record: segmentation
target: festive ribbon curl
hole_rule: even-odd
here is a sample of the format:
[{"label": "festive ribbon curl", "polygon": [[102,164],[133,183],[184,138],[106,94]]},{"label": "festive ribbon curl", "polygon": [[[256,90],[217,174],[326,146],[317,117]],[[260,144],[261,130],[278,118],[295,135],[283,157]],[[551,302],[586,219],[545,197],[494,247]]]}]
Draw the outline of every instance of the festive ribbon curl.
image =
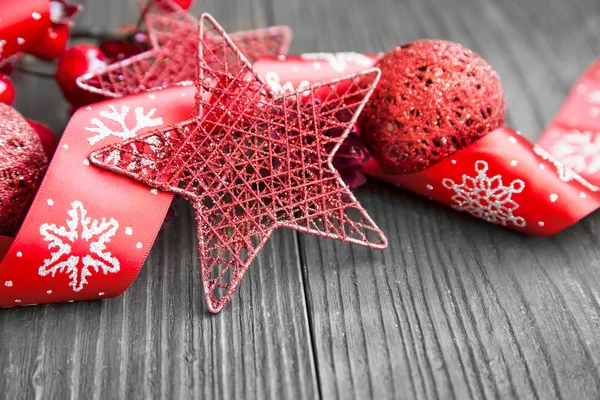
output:
[{"label": "festive ribbon curl", "polygon": [[[387,175],[373,158],[364,166],[365,174],[434,200],[492,223],[537,236],[554,234],[568,227],[600,207],[600,60],[597,60],[580,78],[558,114],[541,136],[537,144],[533,144],[509,127],[502,127],[441,162],[418,173],[399,175]],[[269,78],[274,88],[281,90],[292,90],[323,79],[330,79],[341,74],[358,71],[376,65],[380,55],[364,55],[355,53],[321,54],[262,59],[256,66],[257,70]]]}]

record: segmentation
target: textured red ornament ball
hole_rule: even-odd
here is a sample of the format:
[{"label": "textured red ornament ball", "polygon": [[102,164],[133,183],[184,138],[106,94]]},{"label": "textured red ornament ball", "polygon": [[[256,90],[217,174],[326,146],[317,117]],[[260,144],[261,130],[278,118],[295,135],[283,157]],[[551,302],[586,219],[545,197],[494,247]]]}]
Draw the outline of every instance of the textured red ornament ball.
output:
[{"label": "textured red ornament ball", "polygon": [[104,100],[104,97],[81,89],[77,84],[77,78],[87,73],[93,73],[106,68],[105,56],[98,47],[90,44],[78,44],[63,52],[59,59],[56,72],[56,80],[64,95],[67,101],[75,108]]},{"label": "textured red ornament ball", "polygon": [[384,171],[390,174],[397,174],[418,172],[441,161],[503,125],[505,120],[505,104],[500,78],[488,63],[471,50],[459,44],[438,40],[421,40],[392,49],[379,61],[378,66],[382,72],[382,78],[370,101],[364,109],[359,120],[361,135]]},{"label": "textured red ornament ball", "polygon": [[0,103],[0,150],[0,234],[9,235],[15,232],[19,228],[38,189],[47,167],[48,161],[38,135],[28,123],[26,119],[10,106]]},{"label": "textured red ornament ball", "polygon": [[14,86],[10,78],[4,74],[0,73],[0,102],[5,104],[10,105],[14,102],[16,91]]}]

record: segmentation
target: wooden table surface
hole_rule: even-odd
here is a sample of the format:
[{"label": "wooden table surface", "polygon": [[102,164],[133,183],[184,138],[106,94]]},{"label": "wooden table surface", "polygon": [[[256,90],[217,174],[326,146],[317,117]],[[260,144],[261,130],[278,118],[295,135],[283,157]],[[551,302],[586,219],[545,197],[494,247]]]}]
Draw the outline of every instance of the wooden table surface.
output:
[{"label": "wooden table surface", "polygon": [[[124,295],[115,299],[0,311],[0,397],[8,399],[337,399],[484,399],[599,399],[600,395],[600,237],[600,214],[596,213],[563,232],[548,238],[532,238],[481,222],[374,181],[356,194],[390,239],[390,247],[382,252],[284,230],[277,231],[258,257],[227,310],[218,315],[209,315],[204,308],[192,215],[186,203],[179,206],[180,217],[161,233],[138,279]],[[466,44],[487,59],[503,77],[511,125],[533,141],[552,118],[578,75],[600,54],[600,1],[589,0],[198,0],[193,13],[210,12],[230,31],[288,23],[296,35],[290,52],[345,51],[377,52],[417,38],[442,38]],[[19,76],[17,108],[27,116],[49,123],[56,132],[62,132],[69,116],[54,81]],[[83,27],[112,28],[138,19],[134,0],[87,0],[78,22]]]}]

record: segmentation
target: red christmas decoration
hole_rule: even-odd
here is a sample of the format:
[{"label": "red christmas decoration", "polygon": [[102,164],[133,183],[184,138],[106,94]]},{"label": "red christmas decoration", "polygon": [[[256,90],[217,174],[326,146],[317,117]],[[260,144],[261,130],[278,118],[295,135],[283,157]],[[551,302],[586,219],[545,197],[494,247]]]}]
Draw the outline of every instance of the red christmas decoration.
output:
[{"label": "red christmas decoration", "polygon": [[505,118],[505,105],[500,78],[487,62],[463,45],[437,40],[422,40],[392,49],[376,64],[382,70],[382,80],[359,120],[361,134],[382,168],[389,174],[412,173],[425,169],[447,158],[503,125]]},{"label": "red christmas decoration", "polygon": [[106,56],[111,64],[134,56],[149,50],[151,46],[147,32],[140,32],[137,26],[133,25],[126,25],[119,28],[119,33],[129,35],[125,40],[119,39],[121,40],[104,40],[101,42],[99,47]]},{"label": "red christmas decoration", "polygon": [[[182,193],[196,205],[205,288],[210,310],[217,311],[227,303],[257,251],[275,227],[286,226],[310,233],[381,247],[386,241],[338,178],[368,157],[356,143],[348,142],[348,131],[376,79],[366,56],[316,54],[271,59],[263,81],[230,46],[230,41],[207,31],[199,53],[202,57],[197,103],[191,86],[180,85],[100,103],[76,111],[69,124],[27,216],[14,240],[0,236],[0,307],[109,298],[123,293],[139,273],[175,193]],[[501,127],[435,165],[413,174],[386,174],[372,158],[363,167],[368,174],[493,223],[533,235],[548,235],[564,229],[600,207],[600,155],[595,150],[600,112],[600,60],[581,77],[564,106],[536,146],[508,127]],[[9,156],[3,166],[18,162],[23,172],[31,162]],[[308,81],[317,82],[337,76],[346,78],[312,87]],[[348,78],[346,73],[365,67],[368,72]],[[95,162],[108,169],[95,168],[88,158],[93,151]],[[8,187],[17,189],[23,180],[8,181]],[[6,140],[14,147],[13,135]],[[2,122],[12,118],[0,115]],[[190,115],[199,116],[186,122]],[[124,175],[111,174],[111,169]]]},{"label": "red christmas decoration", "polygon": [[59,59],[56,72],[56,80],[66,99],[75,108],[104,100],[102,96],[84,90],[77,85],[77,79],[81,76],[87,73],[93,73],[106,67],[105,57],[101,50],[96,46],[89,44],[77,44],[63,52]]},{"label": "red christmas decoration", "polygon": [[[60,143],[25,219],[5,256],[0,262],[0,307],[85,300],[114,297],[123,292],[131,283],[140,270],[162,224],[173,196],[168,193],[158,192],[136,182],[90,165],[88,157],[92,151],[136,134],[148,132],[150,127],[167,126],[188,119],[194,110],[194,86],[169,88],[156,93],[155,100],[143,94],[81,108],[75,112],[61,138]],[[0,238],[0,255],[5,246]]]},{"label": "red christmas decoration", "polygon": [[50,0],[50,16],[51,24],[45,35],[27,50],[28,53],[44,61],[51,61],[59,57],[66,47],[70,36],[70,28],[73,23],[74,16],[82,10],[84,6],[78,5],[73,5],[64,0]]},{"label": "red christmas decoration", "polygon": [[54,133],[49,127],[39,122],[33,120],[27,119],[27,121],[36,133],[41,143],[45,153],[48,159],[51,159],[56,149],[57,145],[56,137]]},{"label": "red christmas decoration", "polygon": [[[119,34],[124,34],[125,38],[111,38],[100,43],[100,47],[106,56],[110,64],[116,63],[148,51],[153,48],[148,32],[141,29],[142,22],[148,22],[148,16],[155,15],[165,16],[174,13],[180,16],[186,15],[185,10],[191,7],[193,0],[138,0],[141,15],[138,25],[127,25],[119,27]],[[190,17],[190,22],[195,23],[194,19]]]},{"label": "red christmas decoration", "polygon": [[27,50],[27,53],[45,61],[51,61],[59,57],[66,47],[70,36],[70,30],[68,25],[64,24],[52,24],[45,35],[37,42],[32,47]]},{"label": "red christmas decoration", "polygon": [[40,184],[48,163],[43,147],[35,131],[21,115],[10,106],[0,103],[0,148],[0,234],[9,235],[15,232],[20,226]]},{"label": "red christmas decoration", "polygon": [[[443,160],[421,171],[408,174],[388,174],[373,157],[362,166],[366,175],[385,181],[489,222],[520,231],[530,235],[549,235],[564,229],[600,207],[600,156],[595,145],[598,139],[600,108],[600,59],[579,79],[564,106],[536,144],[530,143],[517,132],[506,126],[500,127]],[[376,65],[378,60],[373,58],[369,66],[369,56],[353,54],[332,54],[322,53],[287,57],[283,59],[262,60],[257,65],[276,87],[287,91],[316,82],[325,77],[342,76],[347,72]],[[383,85],[394,86],[393,77],[398,75],[395,69],[389,69],[382,75]],[[467,92],[464,99],[470,99],[471,93]],[[447,81],[448,86],[453,87],[456,83]],[[403,80],[395,84],[403,85]]]},{"label": "red christmas decoration", "polygon": [[[153,49],[143,53],[113,64],[101,72],[83,75],[78,81],[79,86],[88,91],[108,97],[118,97],[142,92],[185,81],[192,81],[195,77],[197,65],[196,58],[198,51],[198,32],[197,21],[189,14],[184,11],[179,11],[168,13],[159,13],[152,10],[146,13],[145,20]],[[251,62],[263,56],[284,54],[287,50],[291,39],[291,32],[288,27],[278,26],[265,29],[246,31],[233,34],[231,38]]]},{"label": "red christmas decoration", "polygon": [[14,102],[16,92],[13,84],[10,78],[4,74],[0,73],[0,102],[5,104],[10,105]]},{"label": "red christmas decoration", "polygon": [[4,60],[0,60],[0,73],[1,73],[5,75],[9,75],[13,72],[15,64],[20,60],[21,56],[20,54],[12,56],[9,58]]},{"label": "red christmas decoration", "polygon": [[[187,10],[192,6],[193,2],[193,0],[155,0],[157,4],[158,5],[164,9],[168,11],[171,11],[177,8],[174,7],[178,7],[182,9]],[[149,0],[152,1],[154,0]]]},{"label": "red christmas decoration", "polygon": [[387,244],[385,237],[343,182],[339,174],[331,164],[333,156],[348,134],[379,79],[379,71],[374,69],[325,84],[309,86],[300,92],[275,96],[233,42],[211,16],[204,14],[201,19],[197,92],[197,116],[179,124],[109,146],[92,153],[90,159],[93,164],[144,183],[156,189],[178,194],[191,201],[196,211],[199,247],[206,302],[210,312],[219,312],[228,303],[248,268],[272,232],[279,226],[375,248],[384,248]]},{"label": "red christmas decoration", "polygon": [[[312,82],[322,82],[334,79],[370,68],[382,55],[364,55],[352,52],[343,53],[309,53],[301,55],[293,55],[264,57],[258,60],[253,66],[258,73],[265,78],[271,89],[276,93],[293,93],[309,84],[307,77]],[[363,185],[368,181],[362,167],[371,159],[370,152],[361,137],[356,125],[335,154],[332,164],[339,173],[344,181],[350,188],[354,189]]]},{"label": "red christmas decoration", "polygon": [[70,34],[69,26],[64,24],[52,24],[44,36],[36,43],[27,50],[28,53],[44,61],[51,61],[60,56],[60,54],[66,49]]},{"label": "red christmas decoration", "polygon": [[49,4],[48,0],[22,0],[18,1],[4,0],[0,2],[0,66],[4,64],[6,60],[18,53],[26,51],[32,45],[42,38],[47,31],[50,24],[50,19]]}]

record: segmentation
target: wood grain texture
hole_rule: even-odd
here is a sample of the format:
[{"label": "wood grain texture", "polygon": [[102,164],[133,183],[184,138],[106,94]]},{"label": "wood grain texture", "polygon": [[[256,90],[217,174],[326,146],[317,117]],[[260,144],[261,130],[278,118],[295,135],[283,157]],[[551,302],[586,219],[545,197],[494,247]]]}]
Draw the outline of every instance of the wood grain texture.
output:
[{"label": "wood grain texture", "polygon": [[[133,399],[137,398],[352,399],[600,399],[600,244],[597,213],[558,235],[548,238],[530,238],[477,221],[430,202],[374,182],[356,193],[389,238],[391,247],[381,252],[279,230],[263,251],[228,308],[221,315],[208,316],[203,305],[192,217],[186,203],[179,206],[180,217],[162,232],[140,276],[124,296],[107,301],[34,307],[0,312],[0,395],[8,399]],[[600,3],[596,0],[201,0],[194,10],[211,12],[229,31],[273,24],[289,24],[294,30],[293,52],[351,50],[374,52],[425,36],[462,42],[484,56],[502,75],[508,106],[510,124],[534,140],[556,112],[575,79],[600,52]],[[53,82],[20,77],[17,108],[26,115],[47,122],[57,131],[64,129],[68,111]],[[137,19],[132,0],[86,0],[87,11],[79,21],[83,26],[111,28]]]},{"label": "wood grain texture", "polygon": [[[391,248],[381,253],[305,236],[300,237],[317,365],[323,398],[399,398],[460,399],[473,398],[592,399],[600,397],[598,331],[600,327],[598,239],[595,229],[597,214],[555,237],[543,239],[528,238],[463,216],[413,196],[372,183],[357,195],[390,238]],[[594,1],[482,1],[478,0],[336,1],[301,0],[274,4],[276,20],[291,24],[297,34],[296,51],[351,49],[370,52],[422,37],[441,38],[464,43],[484,56],[503,76],[511,124],[530,138],[534,140],[556,112],[575,79],[600,52],[600,4]]]},{"label": "wood grain texture", "polygon": [[[253,269],[232,301],[234,305],[215,317],[205,311],[192,214],[186,202],[179,205],[179,217],[163,230],[142,271],[130,289],[120,298],[99,302],[64,304],[7,310],[0,312],[0,398],[11,399],[241,399],[317,398],[318,392],[296,236],[290,231],[277,231],[254,264]],[[53,82],[21,77],[19,81],[19,100],[16,106],[28,116],[51,123],[55,130],[61,131],[68,120],[67,105],[58,100],[60,96]],[[80,20],[82,26],[112,28],[136,20],[135,1],[85,1],[86,11]],[[220,14],[224,24],[233,30],[266,25],[263,5],[243,2],[235,9],[223,9],[216,0],[209,8]],[[253,21],[245,18],[251,10],[254,14]]]}]

